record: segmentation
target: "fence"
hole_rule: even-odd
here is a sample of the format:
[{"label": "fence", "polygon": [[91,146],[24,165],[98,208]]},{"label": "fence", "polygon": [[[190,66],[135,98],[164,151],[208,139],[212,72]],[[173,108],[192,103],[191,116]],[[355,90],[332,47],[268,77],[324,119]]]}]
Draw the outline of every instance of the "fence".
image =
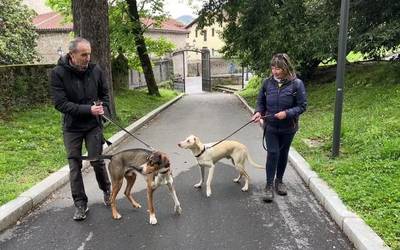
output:
[{"label": "fence", "polygon": [[[173,75],[173,65],[172,60],[161,60],[159,61],[153,62],[153,71],[156,82],[158,84],[164,81],[166,81],[172,79]],[[146,83],[145,78],[143,73],[133,70],[129,70],[129,88],[131,89],[138,88],[146,86]]]}]

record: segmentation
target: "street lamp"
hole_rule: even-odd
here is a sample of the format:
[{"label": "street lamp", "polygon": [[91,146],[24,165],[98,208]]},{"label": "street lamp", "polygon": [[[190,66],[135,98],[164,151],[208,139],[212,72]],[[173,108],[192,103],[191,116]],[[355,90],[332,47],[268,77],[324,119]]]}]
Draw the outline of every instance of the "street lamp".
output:
[{"label": "street lamp", "polygon": [[349,8],[349,0],[341,0],[340,21],[339,37],[338,46],[338,59],[337,63],[336,84],[336,96],[335,103],[334,124],[332,154],[333,157],[337,157],[339,154],[340,142],[340,138],[341,124],[343,104],[344,86],[345,63],[346,57],[347,33],[348,24]]}]

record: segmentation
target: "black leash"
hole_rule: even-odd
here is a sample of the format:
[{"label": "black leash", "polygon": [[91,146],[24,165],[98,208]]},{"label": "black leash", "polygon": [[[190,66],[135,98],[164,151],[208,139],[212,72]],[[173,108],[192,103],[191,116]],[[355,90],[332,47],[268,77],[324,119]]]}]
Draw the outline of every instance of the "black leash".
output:
[{"label": "black leash", "polygon": [[150,146],[150,145],[146,143],[142,140],[135,136],[127,130],[120,125],[115,122],[111,119],[105,115],[103,113],[102,117],[106,119],[108,121],[115,125],[134,138],[139,141],[143,144],[148,148],[154,151],[154,148]]},{"label": "black leash", "polygon": [[[236,130],[232,133],[216,143],[209,147],[213,147],[224,141],[239,131],[254,121],[252,120],[249,121],[238,129]],[[266,117],[267,116],[263,116],[259,119],[262,119]]]},{"label": "black leash", "polygon": [[216,143],[209,147],[213,147],[224,141],[239,131],[254,121],[252,120],[251,120],[245,124],[238,129],[236,130],[232,133]]}]

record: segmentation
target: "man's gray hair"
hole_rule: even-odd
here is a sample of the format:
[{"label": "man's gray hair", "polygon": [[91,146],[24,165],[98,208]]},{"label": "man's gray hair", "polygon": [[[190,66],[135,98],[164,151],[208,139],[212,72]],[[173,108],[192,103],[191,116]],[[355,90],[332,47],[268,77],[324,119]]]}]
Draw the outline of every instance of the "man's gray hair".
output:
[{"label": "man's gray hair", "polygon": [[77,37],[75,38],[69,42],[69,52],[74,52],[77,48],[79,43],[86,43],[90,45],[90,42],[87,40],[81,37]]}]

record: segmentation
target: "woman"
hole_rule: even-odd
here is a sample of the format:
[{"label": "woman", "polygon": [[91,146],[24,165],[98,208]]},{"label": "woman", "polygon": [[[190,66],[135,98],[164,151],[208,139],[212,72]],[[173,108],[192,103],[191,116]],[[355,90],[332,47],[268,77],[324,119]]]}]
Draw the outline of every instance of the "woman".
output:
[{"label": "woman", "polygon": [[287,189],[283,182],[283,178],[287,163],[289,150],[294,136],[298,129],[298,118],[306,109],[307,104],[304,84],[296,75],[295,71],[288,55],[284,53],[280,53],[273,56],[271,62],[271,67],[272,75],[268,78],[264,80],[257,98],[257,103],[255,112],[252,118],[253,122],[264,122],[264,134],[267,147],[266,178],[266,184],[264,202],[272,202],[274,197],[273,185],[275,180],[275,190],[278,195],[287,195]]}]

